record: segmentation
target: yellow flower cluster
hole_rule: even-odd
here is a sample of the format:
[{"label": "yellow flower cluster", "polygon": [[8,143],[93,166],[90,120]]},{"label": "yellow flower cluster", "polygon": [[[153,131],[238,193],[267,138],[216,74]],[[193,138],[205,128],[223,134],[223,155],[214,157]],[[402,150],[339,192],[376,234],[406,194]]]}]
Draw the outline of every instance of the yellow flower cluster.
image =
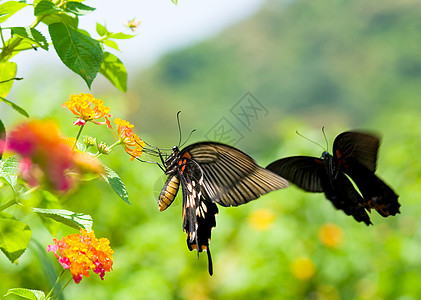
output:
[{"label": "yellow flower cluster", "polygon": [[53,239],[55,245],[47,245],[47,251],[53,252],[58,259],[63,268],[68,269],[69,268],[75,282],[78,283],[81,281],[83,276],[90,277],[89,270],[93,270],[103,280],[105,273],[112,270],[113,260],[112,256],[113,252],[109,244],[109,240],[106,238],[97,239],[93,231],[88,232],[87,230],[81,229],[80,234],[72,234],[65,237],[60,240]]},{"label": "yellow flower cluster", "polygon": [[[82,93],[78,95],[71,95],[70,100],[64,103],[62,107],[67,107],[72,113],[80,117],[73,125],[85,125],[87,121],[91,121],[96,124],[101,125],[107,125],[110,129],[111,127],[110,121],[108,119],[111,115],[109,114],[110,108],[104,105],[102,100],[94,98],[93,95]],[[99,122],[94,120],[103,118],[105,117],[106,122]]]},{"label": "yellow flower cluster", "polygon": [[133,133],[132,129],[134,125],[124,120],[119,119],[121,118],[115,118],[114,123],[118,126],[117,130],[120,137],[120,142],[124,147],[126,152],[131,156],[131,160],[133,160],[137,157],[139,157],[142,155],[144,146],[145,146],[145,142],[140,139],[137,135]]}]

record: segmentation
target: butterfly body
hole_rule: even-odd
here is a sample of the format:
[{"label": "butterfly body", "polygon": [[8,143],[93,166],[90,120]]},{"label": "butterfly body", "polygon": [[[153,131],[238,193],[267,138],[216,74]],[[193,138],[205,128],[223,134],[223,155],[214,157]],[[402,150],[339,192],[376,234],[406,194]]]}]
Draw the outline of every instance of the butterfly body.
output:
[{"label": "butterfly body", "polygon": [[[359,222],[365,222],[368,226],[371,222],[367,212],[374,208],[384,217],[399,213],[398,197],[390,187],[374,174],[376,168],[377,154],[380,141],[375,135],[359,132],[344,132],[336,137],[333,147],[333,156],[325,151],[320,158],[304,156],[294,156],[281,159],[270,164],[267,168],[285,178],[305,190],[311,192],[324,192],[327,199],[329,199],[335,207],[354,217]],[[358,191],[354,186],[352,181],[357,185]]]},{"label": "butterfly body", "polygon": [[183,223],[183,229],[187,235],[187,243],[189,250],[206,251],[208,255],[209,273],[212,274],[212,262],[209,247],[212,228],[216,226],[215,216],[218,212],[217,203],[223,206],[235,206],[243,204],[255,199],[268,192],[287,187],[289,182],[274,173],[257,165],[253,159],[242,151],[231,146],[215,142],[201,142],[187,146],[181,150],[177,147],[173,147],[172,152],[164,162],[165,173],[169,176],[158,198],[159,210],[163,211],[172,204],[181,185],[183,197],[182,203]]}]

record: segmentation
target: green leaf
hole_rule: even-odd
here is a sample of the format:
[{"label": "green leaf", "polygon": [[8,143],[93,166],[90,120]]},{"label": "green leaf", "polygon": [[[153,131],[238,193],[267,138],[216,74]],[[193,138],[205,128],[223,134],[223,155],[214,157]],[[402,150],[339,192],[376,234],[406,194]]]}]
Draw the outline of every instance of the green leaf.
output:
[{"label": "green leaf", "polygon": [[6,132],[5,127],[2,121],[0,119],[0,165],[1,163],[2,157],[4,149],[6,137]]},{"label": "green leaf", "polygon": [[34,15],[37,17],[53,14],[58,12],[62,11],[59,7],[52,2],[50,1],[41,1],[35,6],[34,11]]},{"label": "green leaf", "polygon": [[106,181],[122,200],[131,205],[131,204],[129,200],[127,190],[123,182],[117,173],[116,173],[110,168],[104,165],[104,170],[105,168],[106,174],[102,176],[105,181]]},{"label": "green leaf", "polygon": [[0,181],[1,181],[7,184],[11,188],[14,193],[15,199],[17,195],[16,193],[18,172],[19,162],[18,156],[15,155],[10,157],[4,161],[0,161]]},{"label": "green leaf", "polygon": [[0,97],[6,97],[10,91],[14,80],[10,80],[14,78],[15,78],[17,71],[17,64],[13,62],[7,62],[9,61],[1,63],[0,64]]},{"label": "green leaf", "polygon": [[77,16],[69,15],[68,13],[64,12],[60,12],[58,13],[51,14],[43,17],[42,22],[46,24],[46,25],[50,25],[56,23],[64,23],[76,30],[77,30],[78,26],[78,18]]},{"label": "green leaf", "polygon": [[29,241],[31,237],[31,230],[28,225],[13,218],[4,213],[0,214],[0,249],[13,264],[25,251],[28,245]]},{"label": "green leaf", "polygon": [[9,1],[0,5],[0,23],[4,22],[6,20],[18,11],[28,5],[25,3],[14,1]]},{"label": "green leaf", "polygon": [[67,2],[66,5],[65,11],[73,13],[76,15],[85,15],[95,10],[95,8],[88,6],[78,2],[70,1],[71,2]]},{"label": "green leaf", "polygon": [[[56,196],[51,193],[47,191],[43,190],[41,194],[42,195],[42,199],[40,203],[40,206],[47,209],[56,209],[61,207],[61,205],[59,200]],[[47,228],[51,235],[56,236],[61,226],[61,223],[57,222],[54,220],[50,218],[42,218],[41,217],[43,225]]]},{"label": "green leaf", "polygon": [[82,77],[90,89],[90,87],[100,68],[103,60],[103,52],[99,42],[81,33],[64,23],[54,23],[48,26],[53,45],[58,55],[64,64],[70,69]]},{"label": "green leaf", "polygon": [[178,4],[178,0],[171,0],[173,3],[177,5]]},{"label": "green leaf", "polygon": [[110,40],[105,40],[103,41],[102,42],[102,43],[111,48],[119,51],[121,50],[118,48],[118,44],[114,41]]},{"label": "green leaf", "polygon": [[34,28],[26,27],[12,27],[11,29],[11,33],[13,36],[17,35],[35,44],[45,50],[48,50],[48,43],[46,39],[39,31]]},{"label": "green leaf", "polygon": [[19,157],[16,155],[12,155],[14,156],[11,156],[4,161],[0,161],[0,175],[6,175],[11,176],[16,175],[18,174],[19,162]]},{"label": "green leaf", "polygon": [[43,300],[45,299],[45,295],[43,291],[37,290],[28,289],[22,288],[12,288],[14,289],[9,289],[7,293],[5,296],[11,295],[11,294],[19,296],[27,299],[34,300]]},{"label": "green leaf", "polygon": [[109,33],[105,26],[102,25],[98,23],[96,25],[96,29],[97,33],[101,36],[105,36]]},{"label": "green leaf", "polygon": [[104,52],[104,59],[100,69],[100,73],[104,75],[116,88],[123,92],[127,92],[127,72],[122,62],[114,55],[108,52]]},{"label": "green leaf", "polygon": [[71,227],[77,229],[83,228],[89,231],[93,228],[92,227],[93,221],[90,215],[83,214],[61,209],[49,209],[33,208],[32,210],[41,216],[52,219],[56,221]]},{"label": "green leaf", "polygon": [[129,39],[135,37],[136,35],[125,34],[125,33],[120,32],[118,33],[111,33],[107,36],[110,38],[117,39]]},{"label": "green leaf", "polygon": [[2,97],[0,97],[0,102],[2,102],[2,101],[10,106],[16,111],[22,115],[29,118],[29,116],[27,112],[22,108],[14,103]]}]

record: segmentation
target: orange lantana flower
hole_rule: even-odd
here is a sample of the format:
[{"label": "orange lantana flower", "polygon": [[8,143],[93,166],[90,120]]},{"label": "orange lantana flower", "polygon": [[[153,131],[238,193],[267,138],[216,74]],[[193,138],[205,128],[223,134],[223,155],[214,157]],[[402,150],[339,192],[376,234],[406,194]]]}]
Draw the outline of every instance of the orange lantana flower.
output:
[{"label": "orange lantana flower", "polygon": [[[98,125],[107,125],[110,129],[112,128],[109,120],[107,118],[112,116],[109,114],[110,108],[104,105],[102,100],[94,98],[93,95],[82,93],[78,95],[71,95],[70,100],[61,105],[64,107],[67,107],[71,112],[77,116],[79,116],[78,120],[72,124],[82,126],[86,124],[86,122],[90,121]],[[106,122],[95,121],[104,117]]]},{"label": "orange lantana flower", "polygon": [[97,239],[93,231],[88,232],[87,230],[81,229],[79,234],[72,234],[65,237],[60,240],[53,239],[55,245],[47,245],[47,252],[53,252],[64,269],[70,269],[70,271],[76,284],[82,280],[83,276],[90,277],[89,270],[93,270],[103,280],[106,272],[110,272],[112,270],[113,260],[113,251],[110,246],[110,241],[106,238]]},{"label": "orange lantana flower", "polygon": [[114,123],[118,126],[117,130],[120,137],[120,142],[124,147],[126,152],[131,156],[131,161],[138,157],[141,157],[145,143],[144,141],[140,139],[137,135],[133,133],[132,129],[134,125],[124,120],[119,119],[121,118],[115,118]]},{"label": "orange lantana flower", "polygon": [[6,150],[20,155],[22,158],[20,162],[20,174],[30,185],[34,186],[39,184],[43,181],[56,190],[65,191],[71,188],[75,181],[73,177],[69,176],[70,173],[78,174],[91,173],[102,173],[103,169],[99,162],[86,154],[78,152],[72,150],[69,140],[62,136],[57,124],[53,121],[33,120],[19,125],[9,133],[6,143]]}]

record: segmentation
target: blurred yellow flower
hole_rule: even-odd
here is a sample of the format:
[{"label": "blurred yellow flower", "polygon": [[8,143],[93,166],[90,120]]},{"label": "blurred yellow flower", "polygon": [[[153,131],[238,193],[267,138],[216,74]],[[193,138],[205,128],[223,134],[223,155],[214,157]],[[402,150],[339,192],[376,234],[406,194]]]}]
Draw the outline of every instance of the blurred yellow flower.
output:
[{"label": "blurred yellow flower", "polygon": [[271,210],[267,209],[259,209],[250,213],[249,218],[248,216],[248,221],[251,227],[257,230],[262,230],[260,231],[267,230],[274,222],[276,217],[274,213]]},{"label": "blurred yellow flower", "polygon": [[103,280],[106,272],[112,271],[113,259],[112,255],[113,251],[109,245],[110,241],[106,238],[97,239],[93,231],[88,232],[87,230],[81,229],[79,234],[72,234],[65,237],[60,240],[53,239],[55,245],[47,245],[47,252],[53,252],[64,269],[70,269],[70,271],[76,284],[82,280],[82,276],[90,277],[89,271],[92,270]]},{"label": "blurred yellow flower", "polygon": [[124,147],[126,152],[131,156],[131,161],[138,157],[141,157],[145,143],[145,142],[140,139],[137,135],[133,133],[132,129],[134,125],[124,120],[119,119],[121,118],[115,118],[114,123],[118,126],[117,130],[120,137],[120,142]]},{"label": "blurred yellow flower", "polygon": [[307,280],[311,279],[314,275],[316,271],[316,268],[312,260],[306,257],[299,257],[293,261],[290,267],[292,274],[298,279],[303,280]]},{"label": "blurred yellow flower", "polygon": [[[82,93],[78,95],[71,95],[69,101],[65,102],[62,106],[67,108],[74,114],[80,118],[72,124],[82,126],[86,124],[86,122],[90,121],[98,125],[107,125],[110,129],[112,128],[109,120],[107,118],[112,116],[109,114],[110,108],[104,105],[102,100],[94,98],[93,95]],[[94,121],[105,117],[105,122]]]},{"label": "blurred yellow flower", "polygon": [[323,224],[319,229],[319,238],[320,240],[324,245],[328,247],[333,248],[337,247],[342,241],[342,232],[341,228],[334,224]]}]

